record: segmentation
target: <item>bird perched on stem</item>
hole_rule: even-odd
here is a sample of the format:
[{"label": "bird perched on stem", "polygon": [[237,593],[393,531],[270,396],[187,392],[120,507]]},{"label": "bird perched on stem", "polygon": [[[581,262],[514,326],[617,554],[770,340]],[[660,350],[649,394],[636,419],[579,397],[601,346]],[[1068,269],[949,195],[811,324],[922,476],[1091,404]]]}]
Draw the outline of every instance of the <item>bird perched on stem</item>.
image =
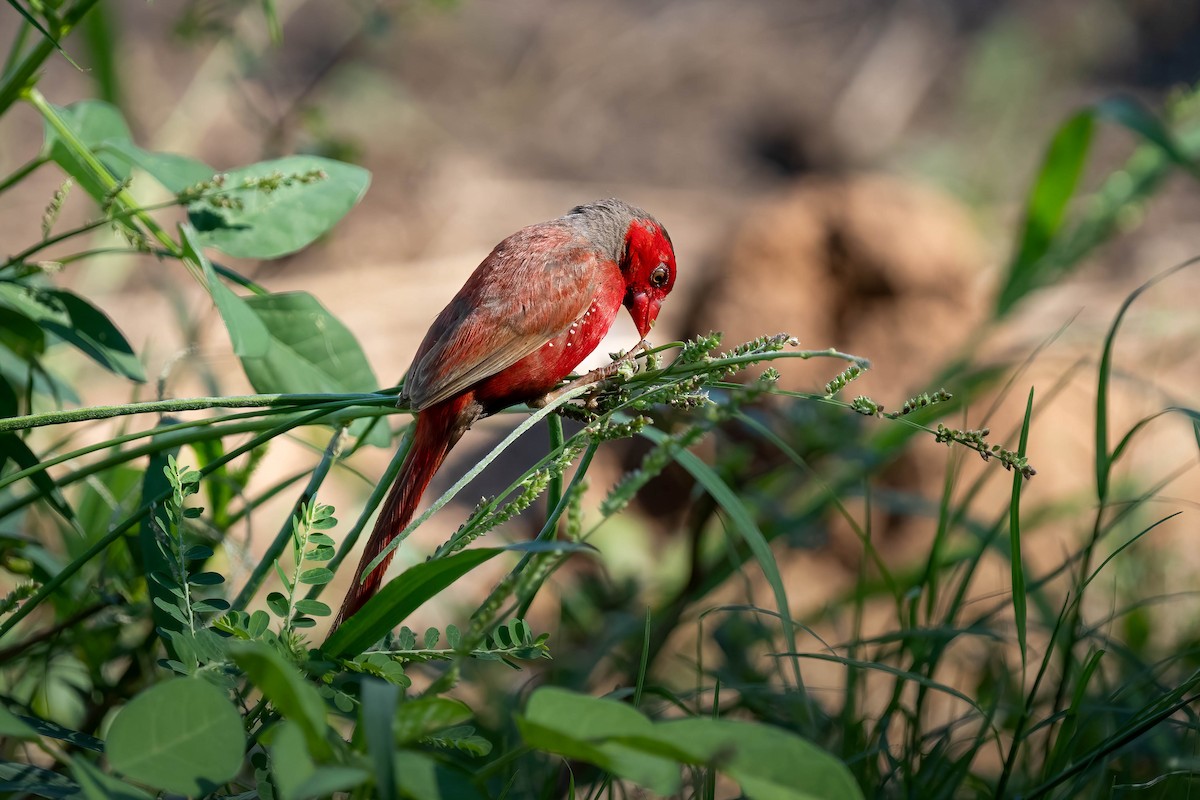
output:
[{"label": "bird perched on stem", "polygon": [[[366,569],[409,524],[424,491],[455,443],[477,419],[516,404],[543,400],[601,342],[624,304],[644,341],[675,281],[676,267],[672,243],[663,226],[644,211],[614,198],[577,207],[558,219],[526,227],[500,242],[433,322],[413,360],[398,403],[418,412],[411,448],[379,514],[334,627],[351,617],[379,588],[391,554],[367,574]],[[584,377],[595,381],[612,374],[601,369]]]}]

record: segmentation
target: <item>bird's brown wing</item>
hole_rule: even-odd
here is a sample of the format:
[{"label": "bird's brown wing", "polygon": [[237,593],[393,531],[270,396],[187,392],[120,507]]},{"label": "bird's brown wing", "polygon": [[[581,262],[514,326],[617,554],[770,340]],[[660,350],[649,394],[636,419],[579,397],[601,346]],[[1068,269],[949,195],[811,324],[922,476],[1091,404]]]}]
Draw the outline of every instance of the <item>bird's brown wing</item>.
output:
[{"label": "bird's brown wing", "polygon": [[[505,241],[482,263],[432,325],[413,362],[403,391],[414,411],[425,409],[516,363],[568,329],[587,310],[606,268],[617,269],[588,247],[573,246],[560,230],[540,237],[538,243]],[[514,253],[530,253],[524,257],[514,257]]]}]

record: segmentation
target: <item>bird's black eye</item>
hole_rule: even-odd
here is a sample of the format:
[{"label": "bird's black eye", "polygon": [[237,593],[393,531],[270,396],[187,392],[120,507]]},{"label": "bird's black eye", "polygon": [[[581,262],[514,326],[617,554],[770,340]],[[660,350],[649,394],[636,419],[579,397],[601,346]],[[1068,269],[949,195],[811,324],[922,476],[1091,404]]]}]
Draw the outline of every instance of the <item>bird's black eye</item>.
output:
[{"label": "bird's black eye", "polygon": [[669,269],[664,265],[660,264],[650,273],[650,283],[655,287],[663,287],[668,283],[669,277]]}]

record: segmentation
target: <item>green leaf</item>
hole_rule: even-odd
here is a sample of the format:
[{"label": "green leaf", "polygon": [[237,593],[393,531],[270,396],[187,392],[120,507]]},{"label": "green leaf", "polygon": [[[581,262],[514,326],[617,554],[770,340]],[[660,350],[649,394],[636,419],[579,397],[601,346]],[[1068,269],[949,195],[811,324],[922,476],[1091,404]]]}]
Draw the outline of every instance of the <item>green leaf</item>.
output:
[{"label": "green leaf", "polygon": [[330,582],[334,576],[333,572],[327,568],[320,567],[304,570],[298,577],[298,582],[309,585],[324,585]]},{"label": "green leaf", "polygon": [[287,597],[279,592],[272,592],[267,595],[266,601],[269,608],[277,617],[283,618],[287,616],[289,610]]},{"label": "green leaf", "polygon": [[768,725],[707,718],[692,718],[654,723],[629,705],[605,698],[595,698],[554,687],[542,687],[534,692],[517,724],[525,741],[534,747],[592,763],[664,795],[678,791],[678,763],[713,766],[738,782],[746,796],[759,800],[849,800],[863,797],[849,770],[830,754],[789,732]]},{"label": "green leaf", "polygon": [[158,684],[138,695],[116,715],[109,732],[105,754],[114,769],[133,779],[159,789],[186,795],[206,794],[235,777],[241,767],[245,742],[240,714],[221,690],[204,680],[181,678]]},{"label": "green leaf", "polygon": [[319,758],[329,757],[331,750],[325,738],[327,730],[325,705],[315,687],[305,680],[296,666],[288,662],[279,653],[259,642],[233,642],[229,648],[230,655],[251,681],[285,717],[299,724],[305,735],[309,751]]},{"label": "green leaf", "polygon": [[206,282],[206,286],[228,331],[235,354],[244,359],[266,356],[270,345],[270,335],[265,325],[243,300],[218,277],[209,259],[205,256],[197,233],[190,225],[182,224],[178,228],[185,256],[201,267]]},{"label": "green leaf", "polygon": [[606,698],[595,698],[555,687],[543,687],[534,691],[527,705],[525,715],[516,718],[517,727],[526,743],[541,750],[588,762],[641,785],[660,795],[674,795],[680,787],[680,770],[674,761],[611,741],[616,737],[653,736],[654,723],[629,705]]},{"label": "green leaf", "polygon": [[[331,229],[364,195],[370,180],[370,173],[362,168],[315,156],[294,156],[257,164],[227,172],[226,187],[235,190],[229,195],[241,202],[242,208],[216,209],[202,202],[189,206],[189,219],[198,232],[203,244],[215,247],[232,256],[242,258],[272,259],[300,250]],[[327,177],[308,183],[297,182],[268,191],[243,187],[247,182],[275,176],[300,175],[320,170]]]},{"label": "green leaf", "polygon": [[[16,433],[5,433],[0,435],[0,468],[10,459],[22,470],[30,469],[39,466],[40,462],[36,455]],[[35,473],[29,478],[41,496],[66,519],[73,519],[75,514],[58,487],[48,473],[44,470]]]},{"label": "green leaf", "polygon": [[415,742],[430,734],[465,721],[473,716],[471,709],[465,703],[451,698],[431,696],[404,701],[396,710],[393,726],[393,734],[397,744],[407,744]]},{"label": "green leaf", "polygon": [[331,608],[326,604],[320,601],[311,599],[300,599],[295,602],[295,610],[303,614],[321,617],[330,616],[332,612]]},{"label": "green leaf", "polygon": [[44,352],[46,343],[44,331],[33,319],[12,308],[0,306],[0,342],[22,359],[28,360]]},{"label": "green leaf", "polygon": [[365,770],[354,767],[330,765],[328,766],[319,766],[308,776],[293,787],[294,795],[288,800],[312,800],[329,797],[338,792],[345,792],[364,783],[370,778],[370,774]]},{"label": "green leaf", "polygon": [[[310,294],[302,291],[236,299],[254,315],[267,340],[261,352],[241,354],[242,365],[252,386],[260,393],[341,393],[372,392],[379,388],[378,382],[357,340],[351,332]],[[386,426],[374,426],[368,438],[369,443],[384,447],[391,441]],[[361,418],[350,427],[352,435],[361,435],[373,420]]]},{"label": "green leaf", "polygon": [[[105,142],[130,141],[132,137],[129,128],[119,110],[110,104],[97,100],[85,100],[66,107],[52,107],[85,146],[94,151],[98,150]],[[107,194],[107,188],[94,177],[91,169],[80,159],[47,121],[45,128],[45,137],[43,152],[73,178],[97,201],[102,201]],[[128,176],[128,172],[105,161],[105,166],[119,182]]]},{"label": "green leaf", "polygon": [[739,783],[746,796],[758,800],[851,800],[864,797],[847,767],[825,751],[797,736],[773,726],[725,719],[690,718],[656,723],[654,736],[640,741],[636,737],[628,743],[650,749],[655,745],[683,751],[686,755],[685,763],[710,764]]},{"label": "green leaf", "polygon": [[45,331],[72,345],[104,368],[138,382],[145,382],[144,371],[127,340],[104,313],[79,296],[64,290],[41,289],[9,282],[0,282],[0,303],[16,310],[36,322]]},{"label": "green leaf", "polygon": [[0,736],[9,737],[27,741],[37,740],[38,736],[37,732],[24,721],[0,704]]},{"label": "green leaf", "polygon": [[1025,218],[1016,253],[1008,268],[1008,272],[997,301],[997,312],[1004,315],[1020,299],[1039,284],[1038,274],[1041,260],[1049,250],[1052,241],[1062,226],[1068,204],[1074,193],[1087,158],[1094,129],[1095,113],[1089,108],[1074,115],[1058,129],[1051,141],[1026,204]]},{"label": "green leaf", "polygon": [[102,152],[112,156],[109,160],[137,167],[146,172],[170,192],[177,194],[201,182],[210,180],[217,171],[202,162],[182,155],[146,151],[127,140],[110,140],[102,145]]},{"label": "green leaf", "polygon": [[482,548],[464,551],[445,558],[419,564],[408,569],[402,575],[386,584],[355,614],[334,631],[322,646],[322,650],[330,657],[354,657],[379,640],[422,604],[438,594],[463,575],[504,551],[499,548]]},{"label": "green leaf", "polygon": [[291,721],[284,721],[270,730],[268,744],[271,757],[271,768],[275,785],[284,800],[296,800],[298,786],[315,772],[315,765],[305,745],[305,735],[298,723]]},{"label": "green leaf", "polygon": [[252,638],[258,638],[266,631],[270,623],[270,618],[268,614],[260,609],[253,612],[250,616],[247,626],[247,631]]},{"label": "green leaf", "polygon": [[401,692],[398,686],[367,676],[362,682],[361,707],[361,729],[374,771],[376,796],[384,800],[392,800],[396,797],[392,755],[395,748],[393,733],[393,717]]},{"label": "green leaf", "polygon": [[425,754],[401,750],[394,753],[393,758],[397,784],[404,796],[418,800],[469,800],[482,797],[478,789],[460,772],[443,765]]},{"label": "green leaf", "polygon": [[[155,579],[147,582],[151,600],[151,611],[156,631],[161,631],[160,637],[170,657],[176,657],[174,642],[169,633],[182,631],[186,625],[178,613],[171,610],[176,606],[170,589],[175,585],[174,570],[160,544],[153,518],[147,514],[141,521],[138,531],[139,546],[135,550],[135,560],[140,561],[139,567]],[[170,483],[164,472],[171,458],[179,453],[177,448],[159,451],[150,455],[142,483],[140,505],[147,505],[170,490]],[[170,424],[166,419],[159,424]]]},{"label": "green leaf", "polygon": [[353,334],[311,295],[303,291],[248,297],[245,301],[265,327],[270,337],[269,346],[263,356],[242,358],[247,376],[258,392],[314,393],[328,393],[372,392],[379,388],[375,375]]},{"label": "green leaf", "polygon": [[[69,743],[79,748],[91,750],[95,752],[103,752],[104,744],[101,740],[87,734],[66,727],[51,721],[29,716],[18,715],[17,719],[31,728],[36,735],[55,739]],[[0,735],[8,735],[20,737],[16,734],[7,734],[0,728]],[[0,707],[0,716],[4,713],[2,705]]]},{"label": "green leaf", "polygon": [[210,586],[224,584],[225,578],[221,574],[216,572],[207,571],[205,572],[200,572],[189,575],[188,580],[189,584],[200,586]]},{"label": "green leaf", "polygon": [[[1013,469],[1014,480],[1010,503],[1009,516],[1011,580],[1013,595],[1014,622],[1017,635],[1017,642],[1021,657],[1023,674],[1027,663],[1027,595],[1021,541],[1020,518],[1020,494],[1025,479],[1020,470]],[[1018,455],[1025,456],[1033,407],[1034,391],[1031,387],[1028,399],[1019,442]]]},{"label": "green leaf", "polygon": [[82,795],[79,785],[63,775],[33,765],[10,762],[0,762],[0,792],[10,792],[33,795],[54,800],[62,798],[77,798]]}]

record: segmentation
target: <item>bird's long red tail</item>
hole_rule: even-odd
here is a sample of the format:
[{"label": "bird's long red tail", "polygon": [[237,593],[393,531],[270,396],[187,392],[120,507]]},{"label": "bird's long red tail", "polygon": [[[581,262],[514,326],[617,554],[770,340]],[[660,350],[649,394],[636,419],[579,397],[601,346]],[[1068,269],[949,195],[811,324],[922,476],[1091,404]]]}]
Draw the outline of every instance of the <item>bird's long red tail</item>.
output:
[{"label": "bird's long red tail", "polygon": [[400,473],[389,492],[361,557],[352,583],[334,625],[334,630],[361,608],[364,603],[378,591],[389,563],[394,555],[394,550],[363,579],[364,570],[411,521],[423,494],[448,453],[465,430],[461,413],[465,404],[461,396],[427,408],[418,415],[413,441]]}]

